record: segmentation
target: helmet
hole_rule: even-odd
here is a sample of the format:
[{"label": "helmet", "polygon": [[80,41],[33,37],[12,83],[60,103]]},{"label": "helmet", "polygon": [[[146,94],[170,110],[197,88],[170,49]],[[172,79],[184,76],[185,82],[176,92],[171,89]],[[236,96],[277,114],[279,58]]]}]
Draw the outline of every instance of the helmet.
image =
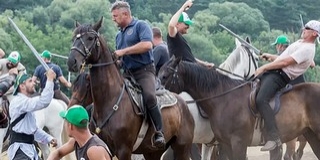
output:
[{"label": "helmet", "polygon": [[10,53],[7,59],[8,59],[8,61],[15,65],[19,63],[21,58],[20,54],[16,51],[14,51]]},{"label": "helmet", "polygon": [[48,58],[46,59],[51,59],[51,54],[48,50],[44,50],[41,55],[41,57]]}]

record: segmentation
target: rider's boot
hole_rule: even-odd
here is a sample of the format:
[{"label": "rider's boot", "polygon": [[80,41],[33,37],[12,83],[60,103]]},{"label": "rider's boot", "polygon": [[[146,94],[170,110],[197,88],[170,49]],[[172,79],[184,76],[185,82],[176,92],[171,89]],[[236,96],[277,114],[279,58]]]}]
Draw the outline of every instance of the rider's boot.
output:
[{"label": "rider's boot", "polygon": [[154,138],[154,146],[158,147],[159,148],[164,148],[165,146],[165,139],[162,130],[162,120],[160,111],[157,105],[150,109],[149,108],[149,112],[151,119],[153,122],[156,132]]}]

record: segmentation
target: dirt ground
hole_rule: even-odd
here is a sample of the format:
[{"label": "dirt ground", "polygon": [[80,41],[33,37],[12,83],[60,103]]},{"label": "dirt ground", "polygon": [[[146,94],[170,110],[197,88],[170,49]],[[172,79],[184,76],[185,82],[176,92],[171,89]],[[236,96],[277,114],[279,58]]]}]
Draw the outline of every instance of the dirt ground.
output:
[{"label": "dirt ground", "polygon": [[[260,149],[262,147],[249,147],[248,150],[248,160],[269,160],[269,152],[261,152]],[[309,145],[307,144],[306,148],[304,149],[304,153],[302,159],[303,160],[317,160],[316,156],[314,154],[311,149]],[[5,152],[1,154],[1,160],[8,160],[6,151]],[[72,160],[76,160],[74,156],[73,156]],[[284,147],[284,153],[285,151],[285,145]],[[115,157],[113,160],[117,160]]]}]

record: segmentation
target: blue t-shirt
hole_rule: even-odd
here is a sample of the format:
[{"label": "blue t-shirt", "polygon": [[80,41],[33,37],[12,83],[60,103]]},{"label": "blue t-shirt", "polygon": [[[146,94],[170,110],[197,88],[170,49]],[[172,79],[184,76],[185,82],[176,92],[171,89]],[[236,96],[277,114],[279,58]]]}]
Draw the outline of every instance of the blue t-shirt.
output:
[{"label": "blue t-shirt", "polygon": [[[131,23],[125,28],[120,29],[116,36],[116,48],[117,50],[132,46],[140,42],[148,41],[152,42],[152,38],[153,38],[151,27],[145,22],[140,20],[133,19]],[[135,54],[127,55],[123,56],[123,65],[124,69],[135,69],[140,68],[146,65],[153,63],[154,60],[153,55],[152,49],[150,49],[150,50],[144,53],[140,54]]]},{"label": "blue t-shirt", "polygon": [[[40,79],[40,88],[43,89],[44,89],[45,86],[47,81],[47,78],[45,74],[46,71],[43,65],[38,65],[35,70],[33,75],[39,79]],[[56,75],[56,79],[54,81],[54,90],[60,89],[60,86],[58,78],[61,76],[62,76],[62,72],[61,68],[57,65],[53,63],[49,62],[51,63],[47,63],[50,69],[51,67],[53,71],[54,71]]]},{"label": "blue t-shirt", "polygon": [[169,62],[170,56],[169,58],[168,48],[166,44],[162,43],[158,45],[153,48],[154,59],[154,63],[156,68],[156,75],[157,75],[159,71],[163,64],[167,62],[168,60]]}]

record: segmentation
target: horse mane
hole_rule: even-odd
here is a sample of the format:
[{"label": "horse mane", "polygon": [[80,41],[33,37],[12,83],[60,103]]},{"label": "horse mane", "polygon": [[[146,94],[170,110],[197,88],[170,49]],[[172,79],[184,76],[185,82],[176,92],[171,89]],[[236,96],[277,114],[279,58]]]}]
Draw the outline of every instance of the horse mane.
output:
[{"label": "horse mane", "polygon": [[72,87],[72,91],[83,92],[83,93],[87,92],[87,85],[89,81],[88,79],[89,75],[89,73],[85,72],[82,73],[81,72],[73,82],[72,85],[73,83]]},{"label": "horse mane", "polygon": [[230,88],[241,84],[245,82],[243,80],[233,79],[223,74],[222,74],[215,69],[210,69],[203,66],[201,64],[184,61],[181,61],[180,64],[181,64],[180,69],[184,72],[186,76],[184,77],[185,81],[185,83],[195,85],[196,88],[200,90],[207,91],[211,91],[214,89],[218,89],[222,91],[225,90],[226,87]]}]

